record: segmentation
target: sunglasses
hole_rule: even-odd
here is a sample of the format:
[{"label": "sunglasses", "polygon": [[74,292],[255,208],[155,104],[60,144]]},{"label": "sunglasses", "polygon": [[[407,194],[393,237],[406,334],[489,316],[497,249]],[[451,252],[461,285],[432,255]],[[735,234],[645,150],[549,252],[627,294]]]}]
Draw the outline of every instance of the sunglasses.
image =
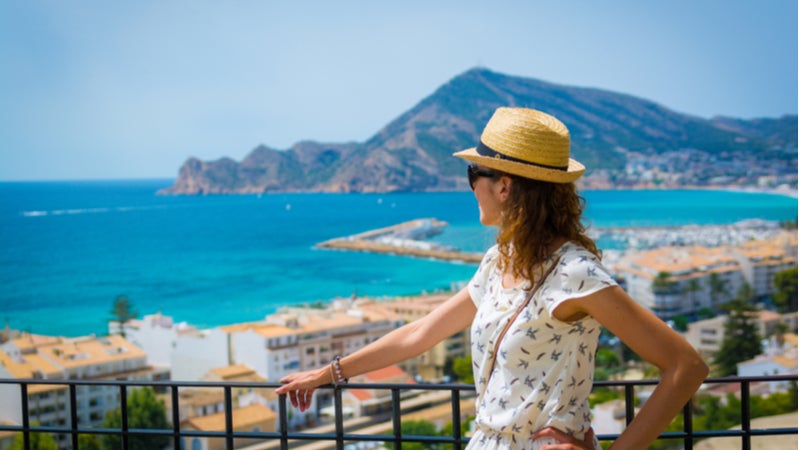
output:
[{"label": "sunglasses", "polygon": [[474,190],[474,185],[479,177],[494,178],[498,174],[487,169],[480,169],[476,164],[470,164],[467,169],[469,184],[471,189]]}]

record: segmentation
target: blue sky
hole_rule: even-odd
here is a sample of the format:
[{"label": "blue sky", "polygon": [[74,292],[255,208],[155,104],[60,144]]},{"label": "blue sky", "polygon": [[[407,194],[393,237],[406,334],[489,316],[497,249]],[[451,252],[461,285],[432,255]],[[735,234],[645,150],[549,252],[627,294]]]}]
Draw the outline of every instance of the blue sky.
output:
[{"label": "blue sky", "polygon": [[364,141],[453,77],[480,65],[498,72],[569,85],[602,88],[652,100],[676,111],[708,118],[719,115],[748,118],[797,114],[798,94],[797,0],[543,1],[303,1],[210,1],[2,0],[0,10],[0,181],[175,177],[180,166],[190,155],[206,160],[227,156],[239,160],[261,143],[282,150],[301,140],[328,142]]}]

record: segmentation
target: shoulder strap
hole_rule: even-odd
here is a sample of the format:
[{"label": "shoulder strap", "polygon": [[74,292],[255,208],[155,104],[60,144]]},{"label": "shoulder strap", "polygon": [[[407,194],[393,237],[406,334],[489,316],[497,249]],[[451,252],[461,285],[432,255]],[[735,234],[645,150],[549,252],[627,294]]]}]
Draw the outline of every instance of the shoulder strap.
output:
[{"label": "shoulder strap", "polygon": [[535,294],[541,287],[560,261],[560,258],[557,258],[543,275],[543,276],[538,279],[534,287],[529,292],[526,298],[517,310],[511,317],[500,334],[494,347],[490,367],[489,376],[490,378],[494,369],[500,345],[506,333],[512,324],[523,310],[525,309],[532,299]]}]

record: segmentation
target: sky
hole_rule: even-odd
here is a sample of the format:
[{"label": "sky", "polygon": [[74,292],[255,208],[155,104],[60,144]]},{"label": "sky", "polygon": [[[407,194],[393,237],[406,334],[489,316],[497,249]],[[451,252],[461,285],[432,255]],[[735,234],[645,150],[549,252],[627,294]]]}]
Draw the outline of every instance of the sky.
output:
[{"label": "sky", "polygon": [[545,1],[541,0],[450,1],[406,0],[401,2],[353,1],[70,0],[1,0],[0,5],[0,181],[175,178],[182,163],[191,156],[210,161],[227,156],[239,161],[260,144],[283,150],[302,140],[337,143],[365,140],[454,77],[478,66],[505,74],[567,85],[605,89],[651,100],[677,112],[708,118],[719,115],[748,119],[798,113],[798,7],[796,0]]}]

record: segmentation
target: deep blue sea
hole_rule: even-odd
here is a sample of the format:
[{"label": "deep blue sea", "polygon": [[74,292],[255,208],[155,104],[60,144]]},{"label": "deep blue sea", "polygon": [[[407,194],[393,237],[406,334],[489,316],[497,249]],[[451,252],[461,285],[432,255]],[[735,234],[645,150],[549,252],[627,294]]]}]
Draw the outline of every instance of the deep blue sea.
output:
[{"label": "deep blue sea", "polygon": [[[391,296],[450,288],[452,283],[468,280],[475,266],[387,255],[313,249],[318,242],[422,217],[435,217],[450,224],[435,240],[469,251],[482,251],[492,244],[494,231],[478,224],[476,203],[471,193],[339,194],[282,194],[235,196],[157,196],[156,190],[171,185],[172,180],[132,181],[0,183],[0,320],[14,328],[36,333],[72,336],[105,332],[113,301],[118,294],[126,294],[140,315],[160,312],[201,327],[259,320],[282,305],[319,302],[352,295]],[[585,191],[587,224],[599,227],[731,223],[743,219],[796,220],[798,200],[786,196],[718,191],[661,191]]]}]

